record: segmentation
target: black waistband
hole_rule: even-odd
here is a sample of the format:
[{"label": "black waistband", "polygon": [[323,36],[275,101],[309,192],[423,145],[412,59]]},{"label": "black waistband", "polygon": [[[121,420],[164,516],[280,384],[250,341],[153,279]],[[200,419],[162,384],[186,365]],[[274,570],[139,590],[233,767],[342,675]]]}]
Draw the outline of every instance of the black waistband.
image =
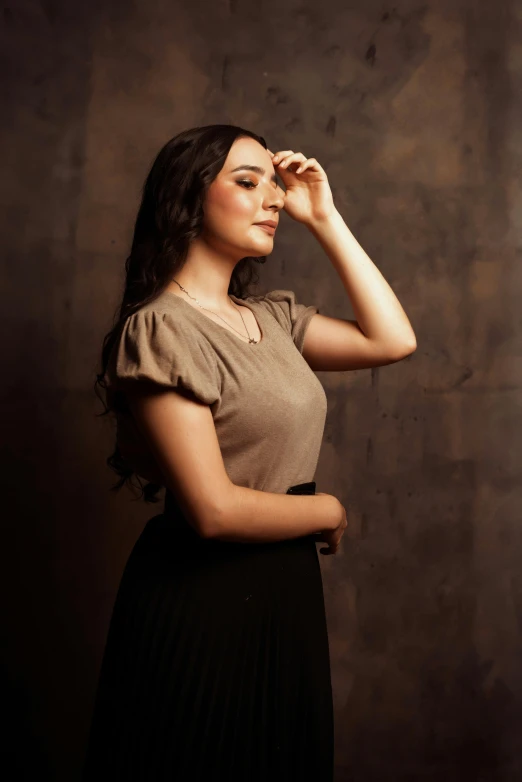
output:
[{"label": "black waistband", "polygon": [[316,494],[316,481],[309,481],[289,487],[286,493],[289,494]]}]

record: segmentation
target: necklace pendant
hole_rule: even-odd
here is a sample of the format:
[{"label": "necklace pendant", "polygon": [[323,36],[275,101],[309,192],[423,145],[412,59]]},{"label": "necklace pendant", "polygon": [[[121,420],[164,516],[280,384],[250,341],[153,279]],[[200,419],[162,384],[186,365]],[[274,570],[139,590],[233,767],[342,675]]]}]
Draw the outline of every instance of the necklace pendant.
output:
[{"label": "necklace pendant", "polygon": [[254,338],[249,338],[249,343],[257,344],[256,340],[252,339]]}]

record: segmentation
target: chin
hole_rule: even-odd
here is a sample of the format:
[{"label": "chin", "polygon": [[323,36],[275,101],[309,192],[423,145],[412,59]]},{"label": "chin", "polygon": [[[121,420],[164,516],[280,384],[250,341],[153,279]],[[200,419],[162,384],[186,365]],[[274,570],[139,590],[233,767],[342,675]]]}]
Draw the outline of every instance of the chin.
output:
[{"label": "chin", "polygon": [[244,257],[261,257],[269,254],[273,251],[274,247],[274,243],[273,238],[268,237],[270,241],[268,241],[254,245],[252,245],[243,248]]},{"label": "chin", "polygon": [[259,242],[259,246],[264,249],[269,248],[269,249],[273,248],[275,239],[275,236],[271,236],[268,234],[266,234],[266,238],[263,242]]},{"label": "chin", "polygon": [[252,250],[249,254],[250,257],[261,257],[269,255],[273,252],[274,247],[274,243],[272,241],[269,245],[267,242],[267,246],[263,247],[252,248]]}]

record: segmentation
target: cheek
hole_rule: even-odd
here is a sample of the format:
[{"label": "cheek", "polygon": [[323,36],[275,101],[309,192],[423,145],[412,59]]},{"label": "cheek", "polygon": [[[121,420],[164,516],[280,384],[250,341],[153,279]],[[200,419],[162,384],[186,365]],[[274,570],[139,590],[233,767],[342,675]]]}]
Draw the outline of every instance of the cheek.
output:
[{"label": "cheek", "polygon": [[213,220],[220,221],[224,219],[230,220],[236,218],[240,219],[244,218],[249,219],[256,213],[256,207],[251,192],[246,188],[235,184],[218,187],[212,192],[212,196],[207,201],[207,206],[209,210],[209,216]]}]

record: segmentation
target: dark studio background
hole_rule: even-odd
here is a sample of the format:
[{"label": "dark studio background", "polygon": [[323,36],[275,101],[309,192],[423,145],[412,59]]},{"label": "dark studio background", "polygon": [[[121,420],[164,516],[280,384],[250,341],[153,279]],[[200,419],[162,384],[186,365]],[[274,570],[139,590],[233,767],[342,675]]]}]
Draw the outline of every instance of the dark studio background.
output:
[{"label": "dark studio background", "polygon": [[[125,561],[146,520],[162,509],[134,500],[130,491],[109,492],[115,477],[104,462],[113,447],[113,430],[92,390],[101,344],[120,296],[124,264],[143,180],[159,148],[181,129],[220,121],[238,124],[264,135],[271,151],[289,148],[317,158],[327,171],[338,207],[352,231],[395,290],[416,331],[419,349],[405,361],[372,371],[318,374],[328,395],[328,417],[316,480],[318,490],[336,494],[346,506],[355,530],[336,557],[320,557],[327,603],[336,715],[336,782],[416,781],[429,782],[512,782],[522,779],[522,547],[521,508],[522,328],[521,317],[522,3],[481,0],[315,1],[219,2],[17,0],[1,3],[2,303],[2,627],[2,766],[5,782],[78,780],[110,613]],[[329,316],[352,317],[338,276],[313,236],[283,213],[276,249],[261,269],[259,289],[288,288]]]}]

